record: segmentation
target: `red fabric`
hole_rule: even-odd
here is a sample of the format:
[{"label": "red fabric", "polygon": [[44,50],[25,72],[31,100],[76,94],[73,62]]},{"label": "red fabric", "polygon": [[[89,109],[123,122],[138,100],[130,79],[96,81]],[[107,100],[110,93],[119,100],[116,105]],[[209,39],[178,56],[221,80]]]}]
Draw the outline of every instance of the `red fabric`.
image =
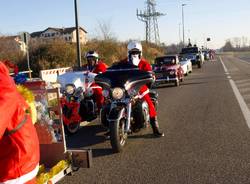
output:
[{"label": "red fabric", "polygon": [[147,103],[149,107],[149,112],[150,118],[153,118],[157,116],[157,115],[154,104],[153,103],[149,95],[150,94],[146,94],[143,98]]},{"label": "red fabric", "polygon": [[[96,84],[94,83],[90,86],[93,87],[94,97],[97,104],[98,110],[100,110],[103,104],[104,100],[104,98],[102,94],[102,88]],[[107,66],[104,62],[100,61],[99,60],[98,64],[96,64],[92,72],[97,74],[106,72],[107,68]]]},{"label": "red fabric", "polygon": [[16,87],[14,82],[10,76],[8,70],[4,64],[0,61],[0,127],[0,183],[8,180],[17,178],[35,169],[39,162],[39,143],[35,128],[32,123],[31,118],[28,116],[27,122],[16,132],[8,136],[3,136],[6,129],[10,131],[16,127],[23,119],[25,114],[25,110],[29,107],[21,95],[17,92]]},{"label": "red fabric", "polygon": [[80,116],[78,111],[80,104],[77,102],[69,102],[64,98],[66,97],[64,97],[60,99],[60,102],[62,107],[66,106],[68,108],[72,110],[72,113],[70,117],[68,119],[63,113],[63,120],[64,124],[68,125],[73,122],[76,123],[80,122],[81,120],[81,116]]},{"label": "red fabric", "polygon": [[104,102],[104,98],[102,94],[102,88],[98,85],[94,83],[91,85],[91,86],[93,90],[94,94],[94,96],[98,109],[99,110],[100,110]]},{"label": "red fabric", "polygon": [[17,75],[19,70],[17,66],[18,65],[13,64],[12,62],[8,60],[4,60],[3,63],[10,68],[12,68],[15,75]]},{"label": "red fabric", "polygon": [[[149,108],[149,112],[150,118],[152,118],[156,117],[157,114],[153,103],[148,93],[146,95],[145,94],[143,98],[148,104]],[[140,70],[147,71],[152,71],[152,68],[148,61],[142,58],[140,61],[138,66]],[[139,92],[141,94],[148,90],[148,88],[145,84],[144,87],[143,85]]]},{"label": "red fabric", "polygon": [[152,68],[148,61],[142,58],[140,61],[138,66],[140,70],[147,71],[152,71]]},{"label": "red fabric", "polygon": [[88,64],[84,64],[82,67],[82,70],[89,70],[89,71],[97,74],[100,73],[106,72],[106,71],[108,67],[104,62],[100,60],[101,61],[97,61],[99,62],[93,67],[94,68],[90,70],[90,68]]},{"label": "red fabric", "polygon": [[[99,111],[102,106],[104,101],[104,98],[102,94],[102,88],[96,84],[94,83],[90,86],[95,88],[93,88],[93,89],[95,101],[96,101]],[[96,64],[91,72],[95,73],[97,74],[106,72],[106,71],[108,67],[103,61],[98,61],[98,63]],[[87,63],[86,65],[83,66],[84,69],[87,69],[88,67]],[[97,88],[98,87],[100,88]]]},{"label": "red fabric", "polygon": [[104,62],[100,61],[95,65],[95,66],[92,72],[98,74],[98,73],[102,73],[106,72],[107,68],[107,66]]},{"label": "red fabric", "polygon": [[[143,98],[148,104],[149,108],[149,112],[150,118],[152,118],[156,117],[157,113],[155,109],[154,105],[149,95],[150,94],[145,94],[143,97]],[[152,68],[148,61],[146,59],[142,58],[139,63],[138,67],[140,70],[147,71],[152,71]],[[139,92],[140,96],[141,95],[148,90],[148,88],[145,84],[144,86],[142,86]],[[127,58],[121,61],[122,62],[128,62],[128,59]]]}]

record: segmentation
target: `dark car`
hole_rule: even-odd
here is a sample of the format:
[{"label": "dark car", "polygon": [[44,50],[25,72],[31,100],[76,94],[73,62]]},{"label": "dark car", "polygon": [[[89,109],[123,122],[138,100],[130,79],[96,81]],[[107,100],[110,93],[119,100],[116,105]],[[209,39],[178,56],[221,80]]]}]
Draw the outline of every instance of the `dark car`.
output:
[{"label": "dark car", "polygon": [[184,47],[186,48],[182,48],[180,55],[180,56],[191,60],[192,64],[193,65],[197,65],[199,69],[200,67],[201,69],[201,66],[204,61],[204,57],[201,51],[198,47]]},{"label": "dark car", "polygon": [[174,86],[179,86],[181,80],[182,82],[184,77],[182,66],[181,68],[181,66],[179,62],[179,59],[177,55],[165,55],[167,56],[157,57],[155,60],[153,71],[154,71],[156,79],[155,82],[155,86],[159,86],[161,84],[169,83],[173,83],[176,85]]}]

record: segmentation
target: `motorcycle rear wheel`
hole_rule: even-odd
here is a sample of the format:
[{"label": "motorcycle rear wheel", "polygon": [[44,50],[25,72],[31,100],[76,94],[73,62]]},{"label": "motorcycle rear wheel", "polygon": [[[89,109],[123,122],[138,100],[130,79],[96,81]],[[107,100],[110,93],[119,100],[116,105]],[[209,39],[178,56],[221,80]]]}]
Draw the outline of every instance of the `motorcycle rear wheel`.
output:
[{"label": "motorcycle rear wheel", "polygon": [[121,152],[123,148],[125,145],[127,138],[127,133],[125,131],[125,124],[126,120],[122,118],[118,121],[112,122],[109,123],[110,127],[110,139],[112,148],[115,153]]}]

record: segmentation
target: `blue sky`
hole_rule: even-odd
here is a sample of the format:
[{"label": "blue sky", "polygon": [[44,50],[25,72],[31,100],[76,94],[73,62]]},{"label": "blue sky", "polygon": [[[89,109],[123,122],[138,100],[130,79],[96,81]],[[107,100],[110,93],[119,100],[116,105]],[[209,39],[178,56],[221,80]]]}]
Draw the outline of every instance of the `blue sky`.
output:
[{"label": "blue sky", "polygon": [[[158,20],[161,41],[167,44],[176,43],[180,40],[179,33],[179,25],[181,22],[181,4],[185,3],[188,5],[184,7],[185,23],[185,33],[186,37],[190,37],[192,41],[203,46],[205,37],[211,37],[211,42],[208,43],[208,46],[215,48],[221,47],[227,38],[240,37],[244,36],[250,38],[250,25],[249,21],[250,15],[250,0],[160,0],[156,0],[158,12],[166,13],[166,16],[160,17]],[[1,9],[0,14],[0,33],[6,35],[13,35],[19,32],[24,31],[32,32],[44,30],[48,27],[67,27],[74,26],[74,0],[1,0],[0,5]],[[145,6],[145,0],[87,0],[89,1],[78,0],[79,8],[79,24],[85,28],[88,32],[90,37],[97,36],[99,28],[98,22],[109,24],[113,33],[119,40],[124,41],[130,39],[144,39],[145,35],[144,29],[144,24],[136,18],[136,9],[144,10]]]}]

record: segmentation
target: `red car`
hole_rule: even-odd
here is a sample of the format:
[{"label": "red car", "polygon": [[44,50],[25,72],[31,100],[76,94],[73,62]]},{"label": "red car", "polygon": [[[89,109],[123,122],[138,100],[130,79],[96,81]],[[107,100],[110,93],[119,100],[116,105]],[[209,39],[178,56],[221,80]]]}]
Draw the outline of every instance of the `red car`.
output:
[{"label": "red car", "polygon": [[155,63],[153,69],[156,78],[155,85],[155,86],[159,86],[161,84],[169,83],[173,83],[176,85],[174,86],[179,86],[180,82],[182,82],[184,77],[184,72],[179,62],[179,60],[178,55],[168,55],[164,56],[158,57],[155,59]]}]

